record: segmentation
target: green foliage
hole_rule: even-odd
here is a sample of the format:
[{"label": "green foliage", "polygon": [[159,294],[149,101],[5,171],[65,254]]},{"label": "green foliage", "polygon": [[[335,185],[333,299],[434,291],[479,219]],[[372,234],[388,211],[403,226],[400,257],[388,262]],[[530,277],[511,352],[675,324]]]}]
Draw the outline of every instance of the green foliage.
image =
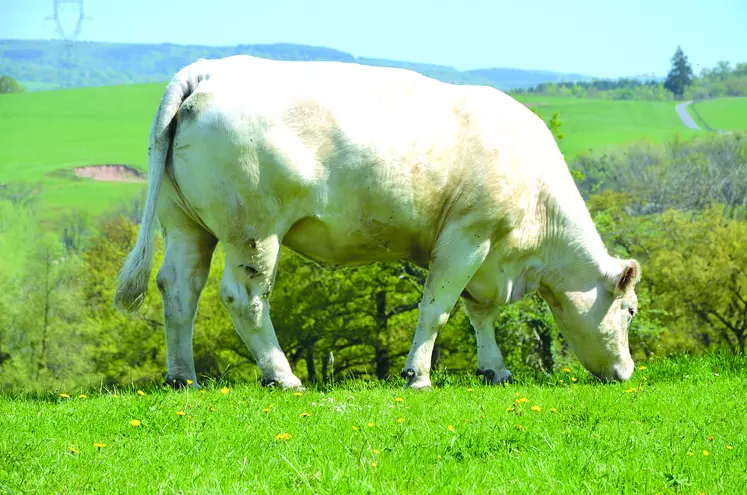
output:
[{"label": "green foliage", "polygon": [[[17,493],[95,492],[100,493],[149,493],[162,490],[196,493],[568,493],[742,493],[747,477],[743,466],[747,464],[747,407],[744,401],[747,362],[744,356],[711,355],[700,359],[684,357],[646,362],[628,384],[600,385],[574,372],[545,377],[518,374],[519,384],[503,388],[482,386],[475,377],[439,374],[433,393],[416,393],[401,389],[401,381],[376,383],[354,381],[310,389],[300,397],[251,385],[208,384],[203,394],[193,390],[177,392],[146,386],[142,397],[134,388],[84,390],[60,388],[38,395],[0,395],[0,459],[0,492]],[[56,392],[64,392],[72,397],[62,398]]]},{"label": "green foliage", "polygon": [[672,58],[672,67],[664,83],[664,88],[673,93],[677,99],[681,99],[687,87],[692,85],[693,81],[693,71],[688,61],[681,48],[678,46],[676,51]]},{"label": "green foliage", "polygon": [[0,94],[15,93],[20,93],[25,91],[23,87],[12,77],[7,75],[2,75],[4,76],[0,76]]}]

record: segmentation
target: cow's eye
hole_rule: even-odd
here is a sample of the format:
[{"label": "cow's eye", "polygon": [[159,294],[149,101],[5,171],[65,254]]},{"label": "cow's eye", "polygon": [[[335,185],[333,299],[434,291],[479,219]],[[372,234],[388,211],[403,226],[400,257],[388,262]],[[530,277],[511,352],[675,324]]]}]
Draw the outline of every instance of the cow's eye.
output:
[{"label": "cow's eye", "polygon": [[635,308],[631,307],[627,309],[632,319],[634,317],[637,311]]}]

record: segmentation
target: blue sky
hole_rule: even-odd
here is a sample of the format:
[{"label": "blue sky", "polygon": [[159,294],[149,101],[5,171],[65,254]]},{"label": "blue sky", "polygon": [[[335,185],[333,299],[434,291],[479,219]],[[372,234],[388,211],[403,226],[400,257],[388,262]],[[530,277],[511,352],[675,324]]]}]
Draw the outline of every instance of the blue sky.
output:
[{"label": "blue sky", "polygon": [[[747,62],[747,0],[491,0],[379,0],[373,1],[335,0],[85,0],[86,11],[93,19],[84,23],[81,40],[142,43],[165,42],[188,44],[222,45],[285,42],[325,46],[350,52],[354,55],[448,65],[461,69],[505,67],[573,72],[602,77],[645,74],[667,75],[670,57],[680,44],[696,70],[714,66],[718,60]],[[54,38],[54,22],[45,19],[52,11],[52,0],[0,0],[0,39],[45,39]]]}]

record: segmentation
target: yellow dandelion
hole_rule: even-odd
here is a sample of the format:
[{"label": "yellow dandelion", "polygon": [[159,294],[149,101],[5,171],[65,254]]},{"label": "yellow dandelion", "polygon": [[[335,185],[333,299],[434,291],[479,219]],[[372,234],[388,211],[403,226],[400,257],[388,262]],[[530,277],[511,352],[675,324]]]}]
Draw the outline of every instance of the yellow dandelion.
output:
[{"label": "yellow dandelion", "polygon": [[304,412],[300,414],[300,417],[309,417],[312,415],[308,412]]},{"label": "yellow dandelion", "polygon": [[371,466],[375,468],[376,466],[377,468],[377,463],[375,462],[371,462]]},{"label": "yellow dandelion", "polygon": [[454,431],[454,428],[450,423],[447,427],[448,431]]},{"label": "yellow dandelion", "polygon": [[537,405],[533,405],[535,406],[532,406],[531,410],[536,412],[540,412],[541,411],[541,407]]},{"label": "yellow dandelion", "polygon": [[303,394],[300,392],[295,392],[294,395],[296,397],[301,397]]},{"label": "yellow dandelion", "polygon": [[561,379],[559,381],[561,384],[565,384],[565,381],[562,379]]},{"label": "yellow dandelion", "polygon": [[61,393],[58,395],[62,398],[70,398],[70,395],[69,395],[65,393]]},{"label": "yellow dandelion", "polygon": [[405,399],[401,397],[398,397],[394,399],[396,400],[394,401],[399,402],[403,402],[404,400]]},{"label": "yellow dandelion", "polygon": [[357,431],[360,429],[357,426],[353,425],[352,424],[352,429],[353,431]]},{"label": "yellow dandelion", "polygon": [[714,436],[712,435],[708,436],[707,439],[708,441],[712,441],[714,440]]},{"label": "yellow dandelion", "polygon": [[137,427],[141,426],[141,421],[136,419],[134,419],[130,421],[130,425],[133,427]]},{"label": "yellow dandelion", "polygon": [[529,399],[525,397],[523,397],[517,402],[524,403],[528,403],[529,401]]},{"label": "yellow dandelion", "polygon": [[368,424],[367,422],[367,427],[369,428],[373,428],[375,425],[375,423],[373,422],[369,422]]},{"label": "yellow dandelion", "polygon": [[572,376],[571,381],[575,383],[576,382],[579,380],[575,377],[573,377]]},{"label": "yellow dandelion", "polygon": [[144,391],[140,390],[138,390],[137,393],[138,395],[142,396],[146,395]]},{"label": "yellow dandelion", "polygon": [[506,412],[513,412],[514,410],[514,408],[512,407],[507,407],[506,410]]},{"label": "yellow dandelion", "polygon": [[639,365],[638,370],[641,371],[646,370],[648,368],[644,365],[640,366]]},{"label": "yellow dandelion", "polygon": [[377,449],[374,449],[372,450],[374,455],[377,455],[381,452]]},{"label": "yellow dandelion", "polygon": [[727,450],[732,451],[733,449],[734,448],[730,445],[727,445],[726,448]]},{"label": "yellow dandelion", "polygon": [[85,399],[88,397],[84,394],[81,394],[77,397],[81,399]]},{"label": "yellow dandelion", "polygon": [[271,410],[271,408],[267,407],[269,408],[265,408],[260,411],[263,413],[269,413]]},{"label": "yellow dandelion", "polygon": [[636,391],[636,388],[635,387],[631,387],[631,388],[625,390],[626,393],[632,393]]},{"label": "yellow dandelion", "polygon": [[209,408],[210,413],[211,412],[214,412],[215,411],[215,407],[211,405]]},{"label": "yellow dandelion", "polygon": [[72,446],[68,448],[68,451],[73,454],[76,454],[80,451]]},{"label": "yellow dandelion", "polygon": [[189,379],[186,380],[187,385],[192,385],[194,383],[193,380]]},{"label": "yellow dandelion", "polygon": [[571,373],[571,369],[567,367],[566,367],[562,369],[562,372],[567,373]]},{"label": "yellow dandelion", "polygon": [[117,394],[112,394],[113,399],[114,398],[118,398],[120,396]]},{"label": "yellow dandelion", "polygon": [[108,445],[104,443],[97,443],[95,442],[93,443],[94,447],[95,447],[99,449],[105,448]]},{"label": "yellow dandelion", "polygon": [[187,414],[183,411],[176,411],[176,415],[181,417],[186,415]]},{"label": "yellow dandelion", "polygon": [[230,391],[228,387],[224,386],[224,387],[220,389],[220,392],[225,395],[226,394]]},{"label": "yellow dandelion", "polygon": [[706,450],[703,450],[703,456],[707,456],[706,457],[710,455],[710,452]]},{"label": "yellow dandelion", "polygon": [[203,394],[207,392],[204,390],[204,389],[200,389],[200,393],[201,393]]},{"label": "yellow dandelion", "polygon": [[555,408],[550,408],[549,411],[553,413],[557,412],[557,409]]},{"label": "yellow dandelion", "polygon": [[526,429],[523,425],[519,424],[517,424],[516,426],[515,424],[515,429],[519,430],[520,431],[525,431]]},{"label": "yellow dandelion", "polygon": [[473,392],[473,388],[467,388],[468,393],[469,392]]},{"label": "yellow dandelion", "polygon": [[694,456],[694,454],[691,450],[689,453],[688,451],[688,456]]},{"label": "yellow dandelion", "polygon": [[437,458],[439,460],[443,459],[442,458],[441,455],[438,455]]},{"label": "yellow dandelion", "polygon": [[405,420],[405,419],[401,417],[397,419],[398,424],[399,423],[403,423]]},{"label": "yellow dandelion", "polygon": [[289,440],[291,436],[290,434],[286,432],[287,433],[281,433],[275,436],[275,439],[278,440],[283,440],[281,441]]}]

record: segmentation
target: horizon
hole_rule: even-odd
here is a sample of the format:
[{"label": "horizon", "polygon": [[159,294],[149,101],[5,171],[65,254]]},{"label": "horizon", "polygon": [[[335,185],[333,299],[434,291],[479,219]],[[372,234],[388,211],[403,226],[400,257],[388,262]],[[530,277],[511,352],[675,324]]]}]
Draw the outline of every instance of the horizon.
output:
[{"label": "horizon", "polygon": [[[123,3],[89,0],[83,3],[86,15],[79,41],[131,44],[160,44],[218,46],[270,44],[307,45],[334,49],[360,57],[449,66],[461,71],[494,68],[571,73],[600,78],[639,77],[665,77],[677,46],[681,46],[696,73],[725,59],[732,64],[747,61],[747,32],[739,21],[747,17],[747,3],[731,0],[708,6],[705,2],[664,0],[650,6],[643,0],[633,0],[621,5],[600,5],[590,0],[577,0],[560,5],[545,1],[527,5],[498,5],[487,0],[477,0],[466,10],[441,1],[417,0],[402,6],[391,0],[368,5],[351,5],[339,0],[314,3],[297,0],[251,5],[235,0],[215,1],[209,10],[199,6],[199,0],[181,0],[175,10],[173,1],[156,3],[138,0]],[[0,0],[6,15],[0,18],[0,38],[21,40],[59,40],[50,19],[54,2],[37,0],[20,4]],[[66,26],[74,26],[77,12],[68,5],[60,13]],[[495,23],[493,19],[532,19],[529,26],[521,22]],[[251,19],[247,26],[241,19]]]}]

